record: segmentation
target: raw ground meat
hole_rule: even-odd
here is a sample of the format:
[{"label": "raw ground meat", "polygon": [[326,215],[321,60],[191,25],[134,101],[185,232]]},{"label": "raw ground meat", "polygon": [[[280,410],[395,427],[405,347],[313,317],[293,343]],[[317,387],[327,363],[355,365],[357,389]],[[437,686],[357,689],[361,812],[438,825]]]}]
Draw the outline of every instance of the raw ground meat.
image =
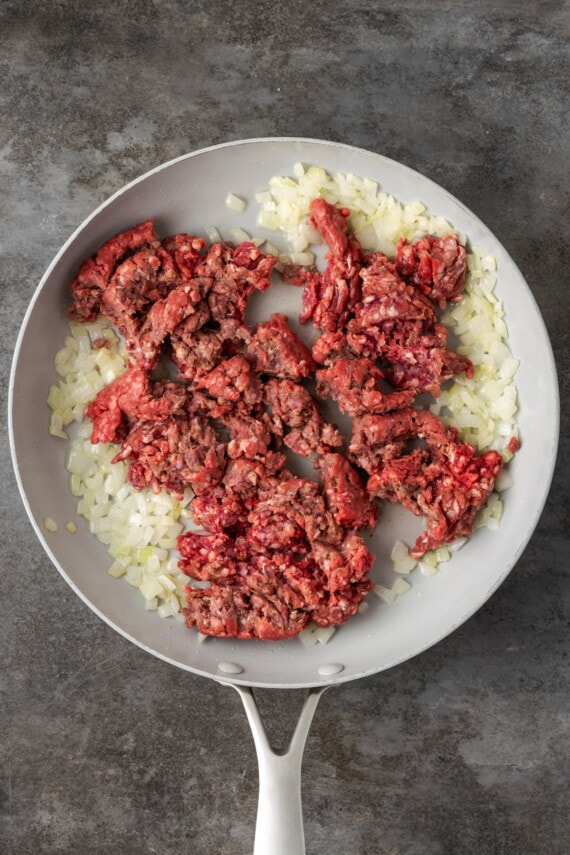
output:
[{"label": "raw ground meat", "polygon": [[317,371],[317,393],[321,398],[332,397],[339,405],[341,411],[351,416],[361,415],[366,412],[382,413],[397,409],[410,404],[415,396],[414,391],[396,392],[383,392],[381,386],[384,375],[375,362],[369,359],[352,357],[348,359],[341,358],[336,360],[327,368]]},{"label": "raw ground meat", "polygon": [[255,333],[245,351],[246,358],[252,365],[256,372],[297,381],[310,376],[316,367],[309,348],[298,337],[289,326],[286,316],[279,314],[273,314],[266,322],[258,324]]},{"label": "raw ground meat", "polygon": [[[71,318],[91,322],[102,312],[124,336],[130,362],[125,373],[102,390],[85,411],[93,423],[92,441],[119,444],[115,460],[128,460],[128,479],[137,489],[168,490],[178,497],[191,488],[193,518],[205,533],[187,532],[179,537],[180,567],[189,578],[185,616],[187,625],[209,635],[272,640],[293,637],[311,622],[323,627],[340,624],[356,613],[371,584],[369,574],[374,560],[360,534],[376,525],[382,501],[398,502],[426,519],[426,529],[414,546],[415,557],[470,530],[475,512],[486,501],[502,463],[495,451],[480,455],[434,416],[413,406],[419,392],[439,393],[441,384],[458,372],[472,372],[471,363],[450,350],[435,308],[460,299],[465,280],[466,254],[455,236],[400,242],[393,262],[380,253],[365,254],[347,226],[348,212],[317,198],[311,205],[311,222],[329,246],[325,271],[289,267],[281,273],[285,281],[303,287],[300,323],[311,321],[321,333],[310,350],[278,312],[252,329],[244,322],[250,295],[269,288],[276,257],[264,254],[253,243],[205,245],[203,238],[180,233],[159,241],[150,220],[108,241],[82,265],[72,288]],[[348,447],[336,426],[323,418],[319,401],[330,397],[354,422]],[[313,459],[317,479],[299,478],[288,468],[286,451]],[[174,380],[156,374],[167,363],[177,371]]]},{"label": "raw ground meat", "polygon": [[211,582],[209,588],[189,587],[185,614],[188,623],[203,633],[231,637],[274,640],[295,636],[311,621],[320,626],[338,625],[354,614],[371,585],[368,575],[373,559],[359,535],[355,531],[344,535],[331,519],[317,484],[306,479],[286,478],[257,503],[252,511],[238,519],[239,510],[234,513],[229,528],[231,536],[224,533],[208,536],[192,533],[179,536],[180,568],[194,580]]},{"label": "raw ground meat", "polygon": [[349,213],[348,209],[338,209],[321,199],[314,199],[310,207],[310,218],[312,226],[320,231],[329,249],[326,270],[321,274],[301,268],[285,270],[285,280],[297,285],[305,285],[302,300],[303,305],[300,320],[303,324],[311,319],[315,327],[324,331],[334,331],[342,327],[360,296],[360,272],[364,256],[361,246],[355,238],[348,233],[347,218]]},{"label": "raw ground meat", "polygon": [[[371,474],[366,486],[370,496],[401,504],[415,514],[426,518],[426,531],[419,536],[410,553],[417,559],[427,551],[471,532],[474,516],[487,499],[502,468],[502,458],[497,451],[487,451],[477,456],[473,445],[459,442],[456,428],[446,428],[440,420],[428,412],[408,408],[397,413],[382,416],[366,415],[355,428],[349,450],[350,457]],[[406,449],[410,441],[423,440],[423,445]]]},{"label": "raw ground meat", "polygon": [[99,392],[94,401],[86,406],[85,416],[93,422],[93,427],[91,439],[93,443],[106,442],[118,442],[122,440],[131,425],[141,420],[161,419],[183,409],[188,396],[186,388],[174,383],[152,383],[147,373],[142,369],[131,365],[125,372]]},{"label": "raw ground meat", "polygon": [[318,408],[317,402],[303,386],[290,380],[271,379],[263,387],[264,402],[269,406],[274,419],[279,426],[284,425],[292,429],[285,435],[284,444],[305,458],[313,453],[319,454],[344,445],[344,440],[338,429],[324,420]]},{"label": "raw ground meat", "polygon": [[396,270],[406,281],[410,281],[428,295],[430,300],[441,308],[445,308],[448,302],[458,302],[465,287],[466,267],[466,253],[455,234],[442,237],[427,236],[411,244],[403,237],[399,242],[396,249],[395,262]]},{"label": "raw ground meat", "polygon": [[318,460],[318,470],[323,481],[326,501],[337,525],[345,529],[361,529],[372,528],[378,515],[378,508],[374,506],[365,489],[358,471],[354,468],[344,455],[336,453],[328,453],[322,455]]},{"label": "raw ground meat", "polygon": [[154,224],[150,219],[131,229],[113,237],[100,247],[97,253],[82,263],[77,277],[71,285],[71,293],[73,300],[70,309],[70,318],[82,322],[95,321],[101,311],[101,299],[109,284],[111,276],[121,260],[128,253],[132,253],[144,247],[148,249],[155,248],[160,244],[154,229]]}]

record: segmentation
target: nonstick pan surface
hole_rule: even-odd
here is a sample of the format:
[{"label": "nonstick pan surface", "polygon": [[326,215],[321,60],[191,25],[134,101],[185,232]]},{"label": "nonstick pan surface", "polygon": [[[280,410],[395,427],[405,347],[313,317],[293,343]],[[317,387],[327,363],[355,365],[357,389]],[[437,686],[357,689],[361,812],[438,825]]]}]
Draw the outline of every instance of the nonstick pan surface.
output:
[{"label": "nonstick pan surface", "polygon": [[[313,140],[272,138],[240,141],[204,149],[160,166],[120,190],[93,213],[67,241],[42,278],[24,320],[14,357],[10,393],[10,443],[21,494],[33,527],[55,566],[85,603],[118,632],[152,654],[189,671],[242,686],[295,688],[340,683],[387,669],[420,653],[457,628],[491,596],[517,562],[537,523],[548,492],[555,463],[558,437],[558,393],[553,357],[542,318],[530,290],[511,258],[483,223],[443,189],[412,170],[383,156],[340,144]],[[257,235],[255,192],[265,189],[272,174],[290,174],[296,161],[325,167],[329,172],[349,172],[378,181],[382,189],[407,203],[418,199],[498,260],[496,295],[503,301],[511,349],[521,364],[515,380],[519,391],[519,422],[522,445],[509,467],[515,484],[504,496],[504,513],[499,532],[482,529],[432,579],[413,572],[411,591],[391,605],[370,594],[368,609],[338,629],[328,644],[305,648],[296,638],[282,643],[215,639],[199,642],[197,633],[145,610],[142,598],[124,582],[108,576],[108,554],[78,517],[66,470],[67,442],[49,435],[46,399],[51,384],[57,381],[53,360],[67,333],[68,290],[81,262],[111,236],[145,219],[154,218],[159,235],[182,231],[205,235],[205,226],[215,225],[225,238],[235,225]],[[373,579],[389,584],[394,580],[388,555],[396,537],[411,542],[419,530],[418,523],[407,513],[391,506],[384,514],[371,546],[377,556]],[[277,286],[265,294],[257,309],[263,317],[280,310],[297,318],[299,290]],[[232,212],[224,202],[230,191],[249,201],[243,215]],[[44,519],[51,516],[58,524],[57,532],[46,531]],[[64,527],[68,520],[77,520],[78,531],[71,536]]]}]

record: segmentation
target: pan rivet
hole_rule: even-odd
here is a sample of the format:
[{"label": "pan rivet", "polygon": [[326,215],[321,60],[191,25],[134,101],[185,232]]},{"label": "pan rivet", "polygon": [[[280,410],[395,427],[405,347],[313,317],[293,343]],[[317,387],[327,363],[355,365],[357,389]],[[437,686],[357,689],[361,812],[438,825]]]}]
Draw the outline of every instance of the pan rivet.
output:
[{"label": "pan rivet", "polygon": [[320,665],[317,669],[318,673],[322,676],[331,676],[335,674],[339,673],[344,670],[344,665],[337,663],[330,663],[328,664]]},{"label": "pan rivet", "polygon": [[239,674],[243,672],[244,668],[240,665],[236,663],[230,662],[219,662],[217,666],[218,670],[223,673],[230,674]]}]

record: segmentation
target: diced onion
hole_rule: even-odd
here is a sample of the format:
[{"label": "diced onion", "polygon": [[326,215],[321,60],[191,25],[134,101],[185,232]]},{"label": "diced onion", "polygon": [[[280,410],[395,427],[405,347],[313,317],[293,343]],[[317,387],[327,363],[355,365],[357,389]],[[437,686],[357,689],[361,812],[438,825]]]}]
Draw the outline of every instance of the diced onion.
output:
[{"label": "diced onion", "polygon": [[314,635],[313,631],[308,626],[299,633],[298,637],[302,644],[306,647],[311,647],[317,645],[317,640]]},{"label": "diced onion", "polygon": [[233,193],[229,193],[226,197],[225,202],[226,207],[231,210],[237,213],[242,213],[245,209],[246,205],[246,201],[240,197]]},{"label": "diced onion", "polygon": [[495,482],[494,488],[499,492],[503,492],[509,489],[513,486],[514,482],[512,475],[508,471],[503,469],[499,474]]},{"label": "diced onion", "polygon": [[373,588],[374,593],[381,598],[384,602],[388,604],[392,604],[396,599],[396,595],[391,589],[384,585],[377,583],[379,584],[374,585]]},{"label": "diced onion", "polygon": [[393,562],[393,568],[397,573],[406,574],[410,573],[416,565],[416,561],[410,554],[408,546],[399,539],[395,543],[391,553],[391,558]]},{"label": "diced onion", "polygon": [[395,582],[391,589],[393,593],[397,596],[401,596],[411,590],[411,584],[405,580],[399,577]]},{"label": "diced onion", "polygon": [[408,592],[412,587],[410,583],[399,577],[391,588],[379,583],[373,586],[374,593],[382,599],[385,603],[390,604],[394,603],[397,597],[401,596]]},{"label": "diced onion", "polygon": [[219,231],[216,227],[212,226],[205,226],[205,232],[207,236],[210,243],[218,243],[222,242],[222,237]]},{"label": "diced onion", "polygon": [[318,643],[325,644],[331,639],[335,632],[336,627],[320,627],[311,622],[299,634],[299,639],[303,645],[303,646],[308,647],[314,646]]},{"label": "diced onion", "polygon": [[433,564],[427,560],[423,558],[418,562],[419,569],[421,574],[427,577],[431,577],[436,575],[440,571],[437,563]]},{"label": "diced onion", "polygon": [[334,625],[329,627],[319,627],[313,632],[313,636],[317,641],[318,643],[325,644],[331,639],[337,629]]},{"label": "diced onion", "polygon": [[244,242],[250,242],[251,238],[249,234],[242,228],[237,227],[230,229],[230,235],[233,242],[238,244]]}]

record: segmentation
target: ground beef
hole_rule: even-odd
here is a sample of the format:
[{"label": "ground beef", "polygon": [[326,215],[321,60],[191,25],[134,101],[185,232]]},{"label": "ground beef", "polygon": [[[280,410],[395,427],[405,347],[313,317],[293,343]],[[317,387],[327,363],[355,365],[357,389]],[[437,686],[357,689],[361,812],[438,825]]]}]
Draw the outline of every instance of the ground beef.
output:
[{"label": "ground beef", "polygon": [[272,492],[282,480],[288,476],[285,466],[286,457],[276,452],[268,452],[263,461],[250,460],[242,457],[229,461],[224,475],[223,482],[227,490],[240,497],[252,508],[255,501],[267,491]]},{"label": "ground beef", "polygon": [[157,301],[162,300],[176,287],[180,284],[179,274],[173,258],[164,248],[160,246],[140,250],[120,263],[111,276],[108,284],[101,296],[101,310],[114,324],[125,339],[129,348],[132,340],[140,334],[143,319],[148,311]]},{"label": "ground beef", "polygon": [[284,479],[271,491],[262,495],[263,506],[266,510],[271,508],[274,513],[283,514],[294,520],[303,528],[308,542],[312,544],[319,539],[336,544],[344,535],[335,522],[333,516],[327,508],[322,488],[318,483],[309,479],[290,476]]},{"label": "ground beef", "polygon": [[328,507],[337,525],[345,529],[363,529],[372,528],[378,515],[378,509],[374,506],[365,489],[358,471],[353,467],[344,455],[336,453],[322,454],[318,461],[318,469],[323,481],[326,501]]},{"label": "ground beef", "polygon": [[250,365],[244,357],[236,355],[220,364],[202,376],[196,385],[196,389],[206,389],[209,395],[221,404],[228,402],[234,404],[242,401],[247,411],[260,402],[262,395],[262,389],[257,377],[250,369]]},{"label": "ground beef", "polygon": [[456,234],[443,237],[426,236],[410,244],[405,238],[400,239],[396,249],[395,266],[401,277],[417,286],[428,295],[430,300],[441,308],[445,308],[448,302],[456,302],[460,300],[465,286],[467,262],[465,249],[460,245]]},{"label": "ground beef", "polygon": [[245,242],[235,247],[227,243],[216,243],[211,245],[205,257],[200,260],[195,269],[195,274],[210,279],[212,283],[207,296],[207,302],[213,320],[220,321],[229,318],[243,322],[249,298],[254,290],[264,291],[271,286],[271,272],[278,259],[274,256],[263,254],[253,243]]},{"label": "ground beef", "polygon": [[250,361],[256,372],[280,378],[286,378],[297,381],[310,376],[316,367],[309,349],[290,327],[286,316],[279,314],[273,314],[267,322],[259,323],[253,337],[244,352],[245,357]]},{"label": "ground beef", "polygon": [[206,588],[187,587],[187,605],[183,610],[188,626],[197,628],[202,634],[242,639],[280,640],[294,637],[306,627],[309,621],[309,613],[305,606],[311,599],[318,601],[325,598],[314,563],[306,559],[299,560],[288,554],[274,554],[270,557],[255,553],[242,563],[244,573],[238,573],[225,584],[214,582]]},{"label": "ground beef", "polygon": [[219,482],[224,474],[226,461],[224,444],[220,442],[213,428],[206,418],[198,416],[172,415],[162,419],[140,420],[135,423],[123,441],[121,449],[112,461],[129,460],[128,479],[138,490],[146,486],[157,492],[164,488],[177,497],[183,498],[185,489],[189,487],[198,494]]},{"label": "ground beef", "polygon": [[360,295],[360,272],[364,255],[360,245],[353,236],[348,234],[347,219],[349,213],[348,209],[338,209],[321,199],[314,199],[310,207],[310,217],[313,227],[320,231],[329,249],[327,256],[327,267],[322,274],[301,269],[286,271],[287,281],[304,286],[303,301],[303,308],[300,319],[303,324],[311,320],[315,327],[324,331],[335,331],[343,326]]},{"label": "ground beef", "polygon": [[412,391],[396,392],[383,392],[381,386],[384,375],[376,363],[369,359],[352,357],[348,359],[336,359],[328,368],[317,371],[317,394],[322,398],[332,397],[339,405],[342,412],[355,417],[367,412],[381,413],[400,408],[411,403],[416,394]]},{"label": "ground beef", "polygon": [[433,306],[420,290],[405,282],[398,274],[396,266],[380,253],[373,253],[368,257],[366,268],[361,271],[362,285],[362,299],[355,308],[354,314],[360,321],[363,328],[380,324],[385,321],[423,320],[434,321],[436,316]]},{"label": "ground beef", "polygon": [[[251,294],[268,289],[277,259],[248,242],[234,246],[223,241],[206,247],[202,238],[180,233],[159,241],[150,220],[112,239],[83,264],[71,288],[70,317],[84,322],[106,314],[124,337],[130,361],[126,373],[103,389],[85,411],[93,423],[92,442],[113,442],[120,446],[114,459],[128,461],[128,480],[137,488],[166,489],[180,497],[190,488],[192,516],[205,533],[187,532],[179,537],[180,567],[189,578],[185,616],[187,625],[209,635],[270,640],[293,637],[311,622],[323,627],[341,624],[355,613],[371,587],[372,556],[359,533],[376,525],[382,501],[397,502],[426,519],[426,529],[414,545],[414,556],[470,531],[474,515],[487,498],[502,464],[495,451],[479,455],[432,414],[414,407],[419,392],[438,394],[442,383],[458,372],[472,372],[471,363],[450,350],[436,309],[460,299],[465,280],[465,253],[455,237],[400,241],[393,262],[380,253],[365,253],[347,227],[347,212],[319,199],[312,201],[309,215],[328,247],[324,272],[287,267],[282,278],[303,288],[300,323],[311,321],[321,333],[310,350],[279,312],[250,329],[244,319]],[[322,416],[319,400],[330,398],[354,421],[348,449],[340,431]],[[299,478],[288,468],[286,452],[313,459],[316,479]],[[176,379],[163,379],[165,363],[178,372]]]},{"label": "ground beef", "polygon": [[195,326],[203,313],[200,305],[203,295],[198,285],[199,280],[176,287],[168,295],[152,304],[144,320],[137,330],[127,339],[127,348],[131,357],[135,362],[148,370],[153,369],[157,364],[162,346],[165,341],[182,322],[189,318],[189,326]]},{"label": "ground beef", "polygon": [[244,500],[238,495],[228,490],[222,482],[193,498],[191,502],[191,509],[194,522],[206,531],[217,533],[222,533],[226,531],[234,532],[238,530],[243,522],[247,517],[248,512]]},{"label": "ground beef", "polygon": [[207,305],[202,302],[200,309],[202,322],[193,315],[186,318],[174,331],[170,338],[172,348],[170,355],[178,369],[180,376],[189,381],[196,383],[207,373],[233,356],[238,355],[251,340],[251,334],[248,328],[237,320],[229,318],[213,322]]},{"label": "ground beef", "polygon": [[374,474],[384,462],[400,455],[413,434],[410,425],[416,411],[410,408],[404,409],[383,415],[366,413],[354,419],[352,425],[352,435],[348,450],[349,459],[359,467],[369,474]]},{"label": "ground beef", "polygon": [[[386,379],[392,389],[405,394],[403,398],[394,397],[384,409],[396,408],[423,391],[438,396],[442,384],[458,373],[474,374],[469,360],[450,351],[445,329],[439,321],[432,301],[415,285],[402,279],[395,264],[380,253],[370,253],[360,268],[360,297],[352,302],[350,311],[346,313],[344,328],[335,323],[321,325],[325,331],[313,345],[312,354],[315,362],[328,368],[318,373],[324,395],[332,395],[344,411],[352,415],[371,410],[382,411],[382,396],[378,397],[381,379]],[[360,397],[357,387],[361,382],[363,391]],[[370,406],[361,399],[365,396],[370,402]]]},{"label": "ground beef", "polygon": [[325,421],[321,415],[316,401],[304,386],[289,380],[280,380],[272,379],[263,386],[264,401],[269,406],[277,425],[284,425],[291,429],[285,434],[284,443],[294,451],[304,457],[315,453],[319,454],[344,445],[344,440],[337,428]]},{"label": "ground beef", "polygon": [[235,412],[229,415],[225,421],[229,434],[229,440],[227,446],[227,454],[230,459],[244,457],[249,459],[264,460],[272,446],[279,445],[280,433],[275,428],[274,422],[266,411],[259,409],[256,413],[253,409],[250,414]]},{"label": "ground beef", "polygon": [[129,427],[140,420],[161,419],[184,409],[188,398],[187,388],[176,383],[152,383],[148,375],[143,369],[133,366],[100,391],[93,402],[86,407],[85,416],[93,422],[92,443],[121,441]]},{"label": "ground beef", "polygon": [[471,377],[473,370],[469,360],[454,353],[449,349],[445,330],[438,320],[432,304],[420,289],[400,278],[396,266],[381,255],[375,254],[366,270],[362,272],[362,301],[354,306],[354,314],[347,326],[352,347],[370,351],[386,365],[385,377],[394,388],[401,391],[428,392],[437,396],[443,383],[456,373],[464,371]]},{"label": "ground beef", "polygon": [[135,252],[143,247],[148,249],[155,248],[160,244],[154,229],[154,224],[150,219],[131,229],[114,236],[99,248],[95,255],[85,260],[81,266],[78,275],[71,285],[72,302],[69,308],[69,315],[74,320],[82,322],[95,321],[101,311],[101,299],[108,286],[112,275],[116,267],[126,254]]},{"label": "ground beef", "polygon": [[[221,324],[228,319],[243,323],[248,301],[254,290],[263,291],[270,287],[272,269],[277,261],[275,256],[263,254],[253,243],[245,242],[235,247],[226,243],[213,243],[203,255],[205,241],[201,238],[183,234],[172,236],[160,242],[155,234],[152,222],[148,221],[108,241],[95,255],[84,263],[71,287],[72,301],[69,312],[73,320],[92,321],[101,313],[110,319],[124,338],[132,361],[149,370],[155,366],[162,348],[173,337],[177,342],[209,321]],[[178,352],[177,363],[184,364],[183,353]]]},{"label": "ground beef", "polygon": [[183,284],[192,283],[198,283],[198,288],[202,289],[204,284],[200,282],[200,278],[196,273],[196,268],[198,263],[201,259],[201,253],[205,246],[205,242],[203,238],[181,233],[168,237],[162,241],[162,246],[173,258],[178,270]]},{"label": "ground beef", "polygon": [[[374,444],[366,442],[366,451],[363,444],[364,434],[362,422],[350,447],[350,452],[371,474],[366,486],[370,496],[401,504],[417,515],[425,517],[426,529],[418,538],[411,552],[412,556],[418,558],[426,552],[471,532],[474,516],[487,499],[502,467],[502,458],[496,451],[488,451],[477,456],[473,445],[459,442],[457,429],[446,427],[439,419],[428,412],[409,409],[395,415],[370,417],[374,422],[364,426],[372,429]],[[421,439],[425,445],[406,450],[406,444]]]},{"label": "ground beef", "polygon": [[232,523],[233,537],[223,532],[206,536],[188,532],[179,538],[180,568],[195,581],[212,583],[206,588],[188,586],[187,604],[184,610],[187,623],[205,634],[271,640],[287,638],[297,634],[312,620],[320,626],[338,625],[354,614],[371,585],[368,575],[372,565],[372,557],[356,532],[344,536],[331,519],[318,485],[306,479],[287,478],[256,503],[245,519],[234,514]]}]

